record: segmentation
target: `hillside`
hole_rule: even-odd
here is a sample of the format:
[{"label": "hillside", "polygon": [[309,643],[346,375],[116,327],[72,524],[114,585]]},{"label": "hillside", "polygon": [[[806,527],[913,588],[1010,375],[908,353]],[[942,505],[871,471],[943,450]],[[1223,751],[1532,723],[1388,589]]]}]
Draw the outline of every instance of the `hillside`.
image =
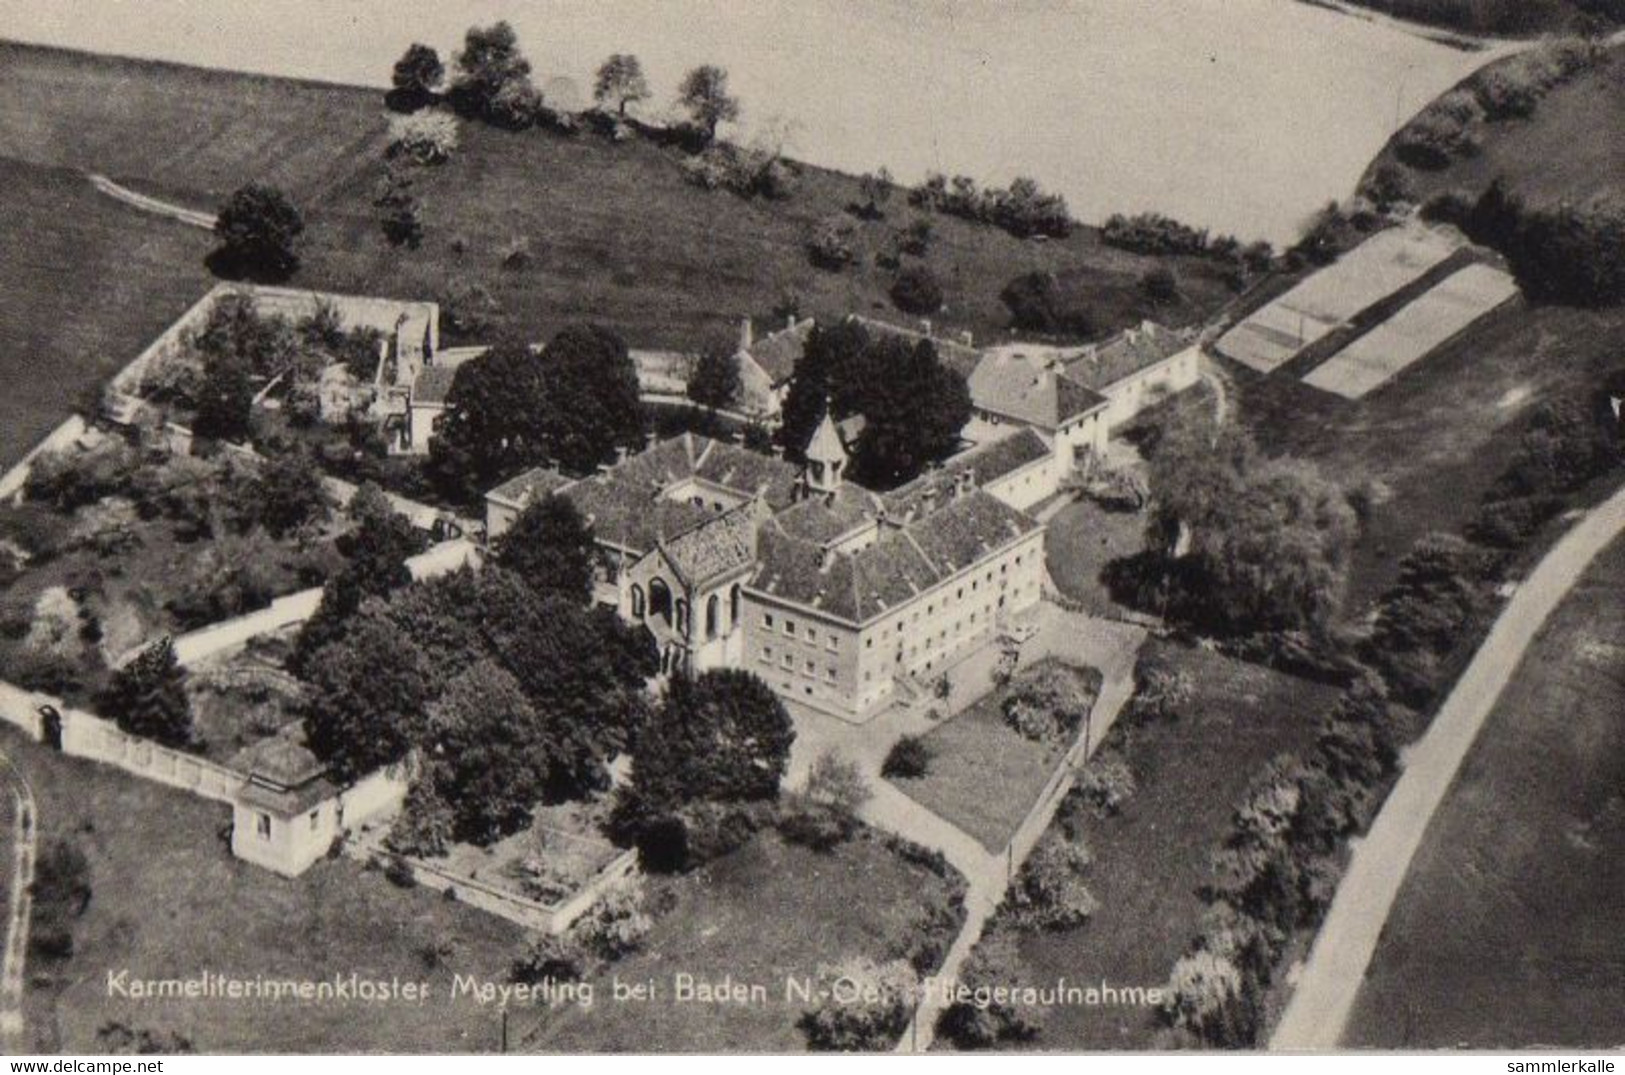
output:
[{"label": "hillside", "polygon": [[[617,145],[596,137],[505,131],[464,123],[461,147],[450,163],[415,172],[428,232],[421,250],[401,251],[385,244],[371,202],[383,178],[386,115],[376,91],[233,74],[0,43],[0,156],[110,175],[122,183],[199,208],[211,208],[236,185],[258,179],[286,187],[306,213],[308,249],[295,285],[406,296],[443,297],[453,281],[488,286],[502,307],[505,326],[534,339],[574,319],[592,318],[617,330],[636,346],[692,346],[731,332],[742,314],[766,318],[785,292],[796,292],[806,311],[834,315],[856,310],[900,318],[887,295],[894,273],[873,259],[914,216],[898,192],[883,221],[857,222],[862,265],[838,274],[813,269],[806,258],[805,241],[816,224],[860,200],[856,178],[804,166],[799,191],[786,202],[750,200],[693,186],[683,178],[679,153],[638,139]],[[1107,248],[1091,228],[1062,241],[1027,243],[992,228],[933,215],[934,238],[923,260],[943,282],[947,304],[937,323],[985,338],[1005,331],[1009,318],[997,295],[1011,276],[1033,270],[1053,271],[1103,332],[1151,316],[1176,323],[1197,320],[1231,293],[1216,264],[1187,258],[1167,261],[1180,282],[1181,298],[1160,308],[1143,295],[1139,278],[1159,261]],[[523,268],[504,268],[509,251],[528,249]]]},{"label": "hillside", "polygon": [[1614,0],[1347,0],[1352,4],[1416,22],[1467,33],[1501,36],[1523,36],[1572,30],[1587,24],[1616,24],[1625,20],[1625,6]]},{"label": "hillside", "polygon": [[1397,135],[1373,163],[1373,169],[1387,163],[1397,165],[1408,175],[1418,202],[1439,191],[1455,189],[1477,195],[1497,176],[1505,177],[1513,190],[1532,203],[1552,203],[1566,199],[1581,200],[1606,191],[1625,192],[1625,47],[1614,47],[1603,64],[1550,91],[1539,102],[1531,116],[1482,123],[1480,148],[1476,154],[1452,160],[1447,167],[1434,171],[1403,166],[1396,155]]}]

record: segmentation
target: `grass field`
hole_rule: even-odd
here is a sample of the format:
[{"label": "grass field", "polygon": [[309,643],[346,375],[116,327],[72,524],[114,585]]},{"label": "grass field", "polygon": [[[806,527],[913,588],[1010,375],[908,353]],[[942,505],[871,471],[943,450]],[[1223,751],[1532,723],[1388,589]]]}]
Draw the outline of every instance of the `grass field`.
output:
[{"label": "grass field", "polygon": [[[1161,988],[1197,927],[1204,906],[1197,889],[1210,878],[1209,856],[1228,827],[1233,806],[1251,779],[1278,753],[1303,748],[1313,737],[1316,721],[1336,695],[1332,689],[1211,653],[1152,639],[1146,654],[1168,658],[1190,675],[1196,695],[1177,722],[1136,729],[1129,737],[1126,755],[1140,787],[1118,816],[1086,824],[1085,841],[1095,856],[1087,883],[1101,906],[1089,924],[1071,931],[1025,935],[1021,947],[1025,982],[1050,983],[1062,975],[1072,982]],[[1154,1013],[1136,1007],[1063,1007],[1049,1011],[1037,1047],[1055,1050],[1147,1048],[1156,1030]]]},{"label": "grass field", "polygon": [[1625,972],[1619,938],[1625,937],[1625,793],[1625,541],[1616,541],[1594,564],[1546,626],[1503,694],[1432,822],[1388,918],[1345,1034],[1345,1046],[1397,1048],[1617,1047],[1624,1038]]},{"label": "grass field", "polygon": [[[384,171],[385,112],[375,91],[292,82],[0,44],[0,155],[103,173],[139,189],[208,209],[239,183],[263,179],[289,188],[308,216],[306,265],[292,283],[397,296],[441,297],[452,280],[484,283],[502,303],[510,329],[538,338],[573,320],[592,318],[621,332],[635,347],[684,346],[732,336],[740,316],[766,317],[784,292],[796,291],[806,311],[834,316],[856,311],[900,317],[887,296],[893,274],[872,259],[912,216],[899,191],[882,222],[856,222],[864,264],[837,275],[816,270],[806,261],[805,242],[815,224],[860,199],[856,179],[808,166],[797,195],[785,202],[750,201],[693,187],[681,175],[678,155],[638,139],[624,144],[464,125],[462,146],[450,164],[417,173],[428,233],[422,249],[404,253],[385,244],[371,202]],[[925,261],[942,280],[948,303],[937,322],[984,338],[1003,332],[1008,319],[997,294],[1012,276],[1032,270],[1052,271],[1089,310],[1102,333],[1151,315],[1172,322],[1198,319],[1229,296],[1213,262],[1172,261],[1184,298],[1169,307],[1156,307],[1143,296],[1139,278],[1157,261],[1105,247],[1093,229],[1080,229],[1068,240],[1037,244],[948,217],[933,217],[935,237]],[[521,241],[529,245],[529,264],[519,271],[501,267],[506,251]]]},{"label": "grass field", "polygon": [[5,192],[0,224],[0,372],[6,388],[0,396],[0,460],[12,461],[64,418],[89,390],[135,356],[160,332],[203,294],[211,282],[200,261],[211,245],[204,233],[133,211],[96,193],[82,177],[64,169],[32,166],[0,158],[0,185]]},{"label": "grass field", "polygon": [[[1476,195],[1498,176],[1504,177],[1512,189],[1533,203],[1585,200],[1596,194],[1625,191],[1625,48],[1614,48],[1607,63],[1552,91],[1540,101],[1532,117],[1484,125],[1481,151],[1455,161],[1438,172],[1407,168],[1419,201],[1439,191],[1457,189]],[[1372,165],[1398,162],[1391,142]]]},{"label": "grass field", "polygon": [[[613,973],[624,983],[655,981],[659,994],[654,1002],[597,1003],[590,1009],[563,1007],[532,1020],[517,1018],[525,1050],[543,1052],[800,1052],[806,1041],[795,1024],[804,1005],[784,999],[787,976],[815,978],[820,967],[859,953],[881,961],[899,956],[898,946],[920,933],[925,916],[944,912],[951,898],[950,884],[926,868],[904,860],[868,829],[854,840],[825,855],[786,843],[770,832],[692,875],[655,882],[668,888],[676,905],[657,921],[642,950],[614,964]],[[715,985],[730,975],[735,983],[765,985],[770,1001],[764,1005],[720,1005],[674,1001],[674,975],[681,972]],[[935,931],[945,948],[955,927],[951,916],[940,921]],[[609,975],[596,984],[601,997],[610,993]]]},{"label": "grass field", "polygon": [[972,836],[991,852],[1001,852],[1031,809],[1070,744],[1035,741],[1020,734],[1005,721],[1002,708],[1011,691],[1008,687],[994,690],[962,712],[932,729],[923,737],[933,753],[926,777],[909,779],[893,778],[893,783],[907,795]]},{"label": "grass field", "polygon": [[1067,596],[1084,603],[1090,612],[1103,612],[1115,607],[1109,592],[1100,577],[1101,572],[1110,561],[1138,553],[1144,546],[1146,515],[1138,512],[1108,511],[1093,501],[1085,499],[1074,502],[1057,513],[1047,524],[1045,543],[1047,567],[1056,587]]},{"label": "grass field", "polygon": [[[75,931],[75,953],[65,965],[31,964],[30,978],[43,975],[50,984],[31,988],[27,1009],[35,1052],[96,1053],[98,1029],[116,1019],[134,1028],[181,1033],[206,1052],[495,1051],[500,1041],[497,1013],[447,999],[453,972],[502,981],[523,938],[518,927],[422,890],[404,890],[346,860],[320,862],[300,880],[286,880],[232,858],[224,840],[230,824],[229,809],[89,762],[57,755],[6,726],[0,729],[0,746],[30,778],[38,799],[42,842],[67,836],[88,855],[94,895]],[[231,975],[324,979],[356,972],[365,977],[431,982],[430,1010],[413,1003],[370,1004],[127,999],[109,995],[107,975],[128,969],[131,978],[172,978],[214,971]],[[445,962],[432,968],[424,954],[444,944]]]}]

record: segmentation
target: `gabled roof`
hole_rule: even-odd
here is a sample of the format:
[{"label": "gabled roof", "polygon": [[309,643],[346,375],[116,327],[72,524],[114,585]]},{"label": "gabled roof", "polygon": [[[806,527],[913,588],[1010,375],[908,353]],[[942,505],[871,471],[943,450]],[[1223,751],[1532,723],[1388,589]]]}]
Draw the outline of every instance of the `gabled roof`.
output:
[{"label": "gabled roof", "polygon": [[899,519],[922,514],[928,504],[943,504],[949,501],[963,474],[970,473],[972,486],[982,488],[1051,454],[1051,448],[1042,436],[1029,427],[1012,434],[979,446],[951,458],[942,466],[886,494],[884,500],[889,514]]},{"label": "gabled roof", "polygon": [[814,324],[813,319],[807,318],[761,338],[744,350],[776,387],[790,380],[794,375],[797,364],[805,352],[806,344]]},{"label": "gabled roof", "polygon": [[1053,431],[1067,422],[1106,405],[1107,400],[1097,392],[1051,369],[1044,359],[1006,350],[983,357],[967,381],[976,408]]},{"label": "gabled roof", "polygon": [[546,467],[536,467],[522,473],[498,486],[487,493],[487,498],[522,507],[530,502],[544,498],[550,494],[558,492],[572,484],[573,480],[555,469]]},{"label": "gabled roof", "polygon": [[1112,340],[1086,349],[1080,354],[1065,361],[1065,375],[1078,383],[1101,393],[1124,379],[1164,361],[1190,346],[1190,341],[1184,334],[1146,320],[1137,328],[1128,329]]},{"label": "gabled roof", "polygon": [[831,494],[815,494],[778,513],[774,518],[781,531],[793,537],[817,543],[830,542],[851,533],[871,520],[884,507],[881,497],[849,481]]},{"label": "gabled roof", "polygon": [[758,566],[750,584],[754,590],[854,623],[861,623],[901,605],[1041,526],[1035,520],[983,491],[975,490],[952,499],[938,510],[906,527],[888,530],[873,543],[850,553],[830,550],[822,543],[793,536],[778,517],[762,527],[758,545]]},{"label": "gabled roof", "polygon": [[751,501],[739,507],[713,517],[660,546],[675,572],[686,585],[698,588],[715,579],[751,566],[755,558],[756,534],[763,510],[759,501]]}]

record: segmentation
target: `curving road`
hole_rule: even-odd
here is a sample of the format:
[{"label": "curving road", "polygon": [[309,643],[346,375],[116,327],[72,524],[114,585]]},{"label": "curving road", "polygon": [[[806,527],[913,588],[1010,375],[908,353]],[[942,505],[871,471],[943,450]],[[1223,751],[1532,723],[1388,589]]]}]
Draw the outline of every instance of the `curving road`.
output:
[{"label": "curving road", "polygon": [[1271,1051],[1328,1050],[1337,1048],[1388,914],[1432,817],[1484,723],[1534,638],[1597,554],[1625,530],[1625,488],[1584,516],[1550,551],[1517,590],[1438,713],[1425,737],[1406,753],[1402,775],[1364,839],[1360,840],[1285,1012],[1270,1041]]},{"label": "curving road", "polygon": [[31,890],[34,874],[37,811],[33,794],[26,779],[6,755],[0,752],[0,781],[7,783],[15,814],[11,853],[10,899],[7,911],[4,953],[0,963],[0,1041],[21,1035],[24,1027],[22,1007],[25,967],[31,912]]}]

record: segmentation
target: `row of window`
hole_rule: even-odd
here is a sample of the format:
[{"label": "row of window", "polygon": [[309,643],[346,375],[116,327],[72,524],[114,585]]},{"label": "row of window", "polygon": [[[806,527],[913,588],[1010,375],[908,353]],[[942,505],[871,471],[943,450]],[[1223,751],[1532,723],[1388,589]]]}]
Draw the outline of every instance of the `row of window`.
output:
[{"label": "row of window", "polygon": [[[826,650],[836,652],[839,647],[839,636],[826,628],[823,632],[823,643]],[[815,625],[807,624],[802,637],[808,643],[816,645],[820,637],[820,631]],[[797,624],[793,619],[785,618],[782,622],[782,632],[786,637],[797,638]],[[763,613],[762,624],[763,630],[774,631],[776,622],[774,613]]]},{"label": "row of window", "polygon": [[[793,670],[795,663],[794,655],[790,653],[780,653],[779,658],[780,665],[785,671]],[[802,676],[817,678],[817,667],[814,661],[806,658],[801,671]],[[765,664],[771,664],[774,659],[774,649],[769,646],[763,646],[758,659]],[[826,680],[833,683],[837,678],[837,669],[833,666],[826,666],[824,676]]]}]

